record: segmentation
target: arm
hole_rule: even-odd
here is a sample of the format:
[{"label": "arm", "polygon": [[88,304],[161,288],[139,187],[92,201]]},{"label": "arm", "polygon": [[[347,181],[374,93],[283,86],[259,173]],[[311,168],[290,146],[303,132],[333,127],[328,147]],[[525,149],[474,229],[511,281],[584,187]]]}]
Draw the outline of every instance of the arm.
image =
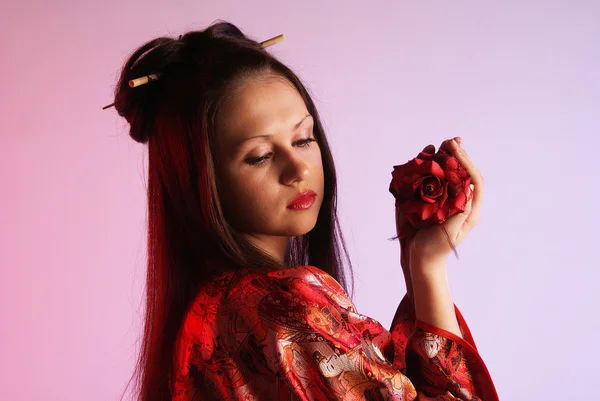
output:
[{"label": "arm", "polygon": [[401,303],[394,318],[391,330],[395,346],[396,366],[405,367],[407,374],[418,389],[430,397],[441,395],[447,390],[460,399],[471,399],[494,400],[498,399],[491,377],[475,346],[472,336],[463,317],[453,303],[448,282],[446,260],[453,247],[457,246],[468,233],[478,222],[482,197],[483,179],[463,150],[455,142],[452,146],[455,155],[473,178],[464,213],[450,217],[443,223],[443,227],[436,226],[418,230],[403,230],[406,222],[401,213],[396,209],[396,226],[401,248],[401,263],[407,287],[407,296]]},{"label": "arm", "polygon": [[412,282],[414,302],[417,319],[428,324],[450,332],[461,338],[462,334],[456,317],[455,308],[451,295],[447,274],[446,261],[432,262],[430,266],[421,266],[425,262],[419,261],[411,263],[410,270]]},{"label": "arm", "polygon": [[446,270],[446,262],[426,262],[420,258],[421,263],[402,264],[407,284],[412,290],[412,300],[408,293],[399,306],[390,329],[394,346],[394,365],[407,374],[419,392],[431,397],[440,396],[448,391],[459,399],[486,400],[497,400],[498,396],[488,370],[478,351],[465,319],[453,302],[450,293]]},{"label": "arm", "polygon": [[462,141],[459,137],[451,141],[449,146],[454,156],[469,173],[473,183],[468,194],[464,212],[449,218],[443,223],[443,227],[437,226],[419,230],[410,235],[401,235],[407,233],[406,228],[408,223],[402,213],[396,207],[396,227],[401,249],[401,263],[406,283],[408,297],[412,302],[416,311],[416,318],[423,322],[447,331],[462,338],[462,334],[456,316],[448,282],[446,260],[452,248],[458,245],[478,222],[483,194],[483,178],[470,159],[460,145]]},{"label": "arm", "polygon": [[422,258],[410,263],[408,243],[401,241],[401,255],[400,260],[404,276],[408,299],[416,310],[416,319],[426,323],[446,330],[462,338],[462,334],[455,313],[455,307],[451,296],[447,274],[446,262],[442,260],[426,262]]},{"label": "arm", "polygon": [[[431,325],[425,321],[413,320],[413,327],[405,342],[407,367],[395,359],[395,349],[389,349],[389,334],[373,319],[359,314],[340,287],[327,275],[311,269],[311,275],[284,286],[286,295],[298,294],[308,306],[307,313],[302,315],[306,327],[300,331],[313,331],[324,338],[327,343],[296,342],[290,347],[288,338],[298,338],[299,333],[293,333],[288,329],[276,336],[282,340],[277,348],[289,351],[278,357],[275,365],[284,367],[285,375],[296,392],[301,393],[301,389],[329,393],[327,399],[348,399],[353,397],[347,392],[362,389],[353,396],[358,400],[377,398],[375,393],[367,396],[372,391],[384,391],[392,399],[402,399],[410,393],[423,400],[427,396],[440,396],[449,399],[479,401],[492,401],[498,398],[488,371],[477,351],[465,322],[460,313],[450,301],[458,331],[464,334],[460,337],[439,327]],[[373,351],[370,344],[376,344],[381,353]],[[403,302],[402,307],[410,306],[409,302]],[[338,349],[332,355],[328,349]],[[312,356],[308,360],[300,355]],[[409,316],[405,316],[405,321],[411,320]],[[269,319],[275,315],[269,312]],[[317,396],[307,399],[321,399]],[[415,297],[419,296],[415,289]]]}]

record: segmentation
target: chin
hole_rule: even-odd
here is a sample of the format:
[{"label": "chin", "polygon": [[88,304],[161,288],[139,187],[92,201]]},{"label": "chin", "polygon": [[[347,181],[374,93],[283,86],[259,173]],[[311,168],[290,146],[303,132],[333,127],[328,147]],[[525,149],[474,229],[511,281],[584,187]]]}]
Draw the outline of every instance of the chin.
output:
[{"label": "chin", "polygon": [[307,211],[306,215],[298,216],[300,215],[293,216],[291,221],[288,223],[283,231],[285,231],[285,235],[290,237],[295,236],[300,236],[306,234],[312,230],[315,226],[318,218],[318,214],[312,211]]},{"label": "chin", "polygon": [[305,229],[301,229],[296,231],[296,232],[289,236],[300,236],[304,235],[308,233],[313,229],[315,225],[313,225]]}]

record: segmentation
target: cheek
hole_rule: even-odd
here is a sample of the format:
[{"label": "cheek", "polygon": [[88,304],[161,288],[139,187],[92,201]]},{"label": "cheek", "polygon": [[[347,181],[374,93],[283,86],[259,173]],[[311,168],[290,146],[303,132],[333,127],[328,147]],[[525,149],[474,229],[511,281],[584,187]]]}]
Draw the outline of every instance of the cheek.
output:
[{"label": "cheek", "polygon": [[306,161],[310,164],[312,172],[316,177],[322,178],[324,174],[323,169],[322,156],[319,148],[315,146],[315,149],[310,151],[306,157]]},{"label": "cheek", "polygon": [[245,214],[249,211],[253,211],[271,207],[269,200],[274,197],[273,180],[270,176],[267,169],[259,168],[255,169],[251,168],[245,168],[235,171],[231,171],[228,175],[228,181],[229,185],[228,192],[233,204],[238,212]]},{"label": "cheek", "polygon": [[319,187],[320,185],[320,192],[322,193],[324,189],[324,173],[322,160],[322,156],[320,151],[316,151],[314,156],[314,171],[316,178],[317,176]]},{"label": "cheek", "polygon": [[264,192],[260,187],[257,178],[251,174],[241,174],[238,170],[237,175],[235,172],[227,173],[225,179],[222,183],[224,199],[221,200],[225,213],[226,217],[233,226],[242,231],[251,230],[256,224],[256,219],[264,214],[261,209],[265,209]]},{"label": "cheek", "polygon": [[312,157],[317,165],[322,169],[322,155],[319,147],[315,147],[315,151],[313,152],[312,153]]}]

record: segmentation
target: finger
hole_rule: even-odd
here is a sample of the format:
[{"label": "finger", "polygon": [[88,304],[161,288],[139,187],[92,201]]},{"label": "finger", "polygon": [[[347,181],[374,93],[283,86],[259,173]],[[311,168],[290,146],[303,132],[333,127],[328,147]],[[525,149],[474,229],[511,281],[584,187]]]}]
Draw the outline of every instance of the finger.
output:
[{"label": "finger", "polygon": [[462,222],[462,226],[458,229],[456,239],[456,245],[460,244],[469,233],[473,229],[476,224],[471,223],[472,219],[472,207],[473,201],[471,198],[467,203],[465,207],[465,211],[461,214],[463,217]]},{"label": "finger", "polygon": [[466,223],[471,228],[478,224],[479,224],[480,218],[481,209],[482,193],[479,194],[479,198],[477,200],[475,199],[476,193],[476,187],[471,183],[470,188],[469,198],[471,202],[471,207],[467,216]]},{"label": "finger", "polygon": [[468,200],[472,200],[474,193],[474,184],[469,184],[469,188],[467,192],[468,196]]},{"label": "finger", "polygon": [[430,144],[425,147],[424,148],[422,151],[424,153],[435,153],[435,146]]},{"label": "finger", "polygon": [[472,210],[470,216],[469,224],[477,224],[479,221],[481,207],[483,200],[483,196],[484,180],[479,170],[475,166],[468,155],[465,150],[454,141],[453,145],[454,155],[458,160],[460,164],[467,172],[471,178],[471,182],[474,186],[473,193],[473,199]]},{"label": "finger", "polygon": [[474,164],[464,148],[455,141],[452,141],[452,146],[453,154],[458,160],[460,164],[467,172],[472,177],[472,181],[475,186],[480,185],[480,187],[483,187],[483,178],[480,172]]},{"label": "finger", "polygon": [[453,240],[455,241],[455,245],[458,245],[464,236],[464,233],[468,232],[468,228],[466,226],[466,222],[469,218],[472,211],[472,199],[467,194],[467,201],[465,205],[465,210],[461,213],[459,213],[446,219],[447,220],[443,223],[448,232]]}]

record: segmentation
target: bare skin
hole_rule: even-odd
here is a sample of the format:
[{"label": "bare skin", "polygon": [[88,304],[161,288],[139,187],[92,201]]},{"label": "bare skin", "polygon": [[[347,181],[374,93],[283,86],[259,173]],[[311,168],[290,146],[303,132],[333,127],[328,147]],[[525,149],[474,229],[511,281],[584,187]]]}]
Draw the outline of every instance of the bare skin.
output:
[{"label": "bare skin", "polygon": [[[304,101],[293,85],[280,76],[267,75],[249,79],[239,84],[230,99],[219,114],[217,124],[219,128],[218,135],[219,176],[225,196],[232,200],[232,224],[238,228],[248,240],[280,261],[284,260],[290,237],[304,235],[315,226],[323,199],[324,181],[321,153],[318,144],[314,139],[313,128],[314,121],[308,112]],[[314,205],[308,210],[290,210],[286,207],[299,193],[312,189],[317,195]],[[262,162],[251,165],[260,158]]]},{"label": "bare skin", "polygon": [[[427,229],[420,230],[411,241],[403,241],[400,246],[404,255],[401,262],[409,294],[414,303],[418,319],[462,337],[456,317],[447,274],[447,259],[451,252],[446,236],[440,227],[435,226]],[[448,219],[443,223],[455,246],[459,245],[480,220],[481,205],[483,200],[483,177],[462,147],[462,139],[458,137],[451,142],[451,148],[454,155],[471,176],[472,180],[472,195],[464,212]],[[403,215],[396,210],[396,224],[398,229],[404,224]]]},{"label": "bare skin", "polygon": [[[284,78],[272,74],[259,77],[249,78],[239,84],[230,99],[224,106],[218,116],[218,177],[221,183],[222,195],[229,200],[231,223],[240,230],[247,239],[280,261],[284,260],[291,237],[305,234],[315,226],[323,199],[324,177],[320,150],[313,133],[313,120],[297,90]],[[451,251],[444,233],[437,226],[419,232],[412,240],[401,244],[401,263],[404,273],[408,295],[414,303],[418,319],[462,337],[456,317],[447,277],[447,259]],[[449,219],[444,224],[457,246],[478,222],[483,194],[483,178],[459,144],[451,144],[456,156],[473,178],[474,192],[465,212]],[[287,208],[288,203],[300,193],[311,189],[317,194],[315,204],[309,209],[300,211]],[[402,215],[396,212],[397,228],[403,224]]]}]

